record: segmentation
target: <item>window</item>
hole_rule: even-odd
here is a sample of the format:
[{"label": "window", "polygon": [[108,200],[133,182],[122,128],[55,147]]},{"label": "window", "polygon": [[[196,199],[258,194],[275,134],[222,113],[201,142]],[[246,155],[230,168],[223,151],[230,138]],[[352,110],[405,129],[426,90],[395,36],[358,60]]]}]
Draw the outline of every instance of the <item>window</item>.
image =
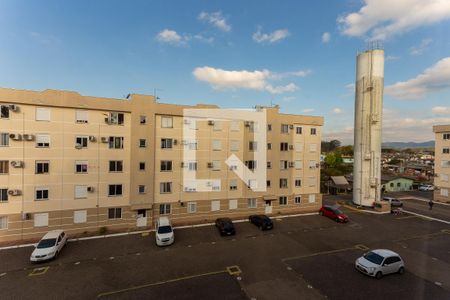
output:
[{"label": "window", "polygon": [[8,200],[8,189],[6,188],[1,188],[0,191],[0,203],[3,202],[7,202]]},{"label": "window", "polygon": [[6,216],[0,216],[0,230],[3,229],[7,229],[8,227],[8,217]]},{"label": "window", "polygon": [[161,215],[166,214],[170,214],[171,212],[171,204],[160,204],[160,210],[159,212]]},{"label": "window", "polygon": [[222,130],[222,122],[220,121],[216,121],[218,120],[214,121],[213,129],[214,131],[218,131]]},{"label": "window", "polygon": [[236,120],[232,120],[234,121],[231,121],[230,127],[231,131],[239,131],[240,127],[240,122]]},{"label": "window", "polygon": [[221,161],[217,160],[213,160],[212,163],[212,170],[215,171],[219,171],[221,168]]},{"label": "window", "polygon": [[222,149],[221,141],[219,140],[213,140],[212,143],[212,150],[214,151],[218,151]]},{"label": "window", "polygon": [[85,210],[80,210],[78,211],[74,211],[73,219],[75,224],[82,223],[86,223],[87,221],[87,211]]},{"label": "window", "polygon": [[122,217],[122,208],[109,208],[108,211],[108,219],[121,219]]},{"label": "window", "polygon": [[312,135],[316,135],[317,133],[317,132],[316,128],[311,128],[310,131],[311,136]]},{"label": "window", "polygon": [[269,124],[267,126],[267,131],[272,131],[272,126],[273,125]]},{"label": "window", "polygon": [[9,114],[10,114],[9,110],[9,106],[7,105],[0,105],[0,118],[3,119],[9,119]]},{"label": "window", "polygon": [[295,187],[301,187],[301,179],[295,179]]},{"label": "window", "polygon": [[109,161],[109,172],[122,172],[123,170],[123,161],[119,160],[121,161]]},{"label": "window", "polygon": [[272,148],[272,143],[267,143],[267,150],[271,150]]},{"label": "window", "polygon": [[141,148],[145,148],[146,146],[146,139],[139,139],[139,147]]},{"label": "window", "polygon": [[124,147],[124,137],[118,137],[110,136],[109,139],[109,148],[112,149],[123,149]]},{"label": "window", "polygon": [[316,152],[317,150],[317,144],[309,144],[309,151],[312,152]]},{"label": "window", "polygon": [[286,178],[280,178],[280,188],[288,188],[288,179]]},{"label": "window", "polygon": [[188,170],[191,171],[196,171],[197,169],[197,165],[198,165],[196,161],[191,161],[189,162],[188,163]]},{"label": "window", "polygon": [[188,149],[191,150],[197,150],[198,148],[198,141],[196,140],[193,141],[188,143]]},{"label": "window", "polygon": [[235,140],[231,140],[230,143],[230,151],[239,151],[239,141]]},{"label": "window", "polygon": [[272,167],[271,161],[267,161],[267,169],[271,169]]},{"label": "window", "polygon": [[48,200],[49,198],[49,189],[47,188],[36,188],[35,191],[35,200],[39,201]]},{"label": "window", "polygon": [[78,173],[87,173],[88,171],[88,161],[76,161],[75,164],[75,172]]},{"label": "window", "polygon": [[294,200],[295,202],[295,204],[300,204],[301,202],[301,196],[295,196]]},{"label": "window", "polygon": [[1,160],[3,161],[0,161],[0,174],[8,174],[9,172],[9,161],[5,160]]},{"label": "window", "polygon": [[316,185],[316,177],[309,177],[309,187],[315,187]]},{"label": "window", "polygon": [[48,174],[49,172],[49,161],[36,161],[35,164],[35,170],[36,174]]},{"label": "window", "polygon": [[122,196],[122,184],[110,184],[109,187],[108,192],[108,196]]},{"label": "window", "polygon": [[257,165],[257,161],[253,160],[247,160],[249,161],[245,161],[245,165],[249,168],[248,169],[252,170],[256,169]]},{"label": "window", "polygon": [[141,114],[140,119],[140,124],[142,125],[146,124],[146,116],[142,116]]},{"label": "window", "polygon": [[281,133],[288,133],[289,131],[289,125],[287,124],[281,124]]},{"label": "window", "polygon": [[188,202],[187,205],[187,212],[190,213],[195,213],[196,211],[196,202]]},{"label": "window", "polygon": [[315,169],[317,164],[315,160],[310,160],[309,163],[309,168],[311,169]]},{"label": "window", "polygon": [[255,141],[250,141],[249,144],[249,151],[257,151],[257,142]]},{"label": "window", "polygon": [[441,175],[441,181],[446,182],[450,181],[449,180],[449,175],[445,174],[441,174],[440,177]]},{"label": "window", "polygon": [[237,190],[238,188],[238,186],[237,179],[232,179],[231,178],[229,187],[230,191]]},{"label": "window", "polygon": [[257,132],[258,130],[258,123],[253,121],[249,122],[249,131],[252,132]]},{"label": "window", "polygon": [[220,209],[220,200],[215,200],[211,201],[211,211],[219,211]]},{"label": "window", "polygon": [[145,171],[146,165],[146,163],[144,162],[139,162],[139,170],[141,171]]},{"label": "window", "polygon": [[288,169],[289,165],[289,162],[286,160],[281,160],[280,163],[280,170],[283,170]]},{"label": "window", "polygon": [[78,123],[88,123],[88,112],[84,110],[77,110],[75,114],[75,122]]},{"label": "window", "polygon": [[397,184],[397,187],[401,187],[401,183],[399,181]]},{"label": "window", "polygon": [[161,182],[160,185],[160,192],[161,194],[166,193],[171,193],[172,191],[172,182]]},{"label": "window", "polygon": [[296,134],[301,135],[302,133],[302,127],[296,127]]},{"label": "window", "polygon": [[450,166],[450,161],[444,160],[442,161],[441,162],[441,167],[444,168],[449,168]]},{"label": "window", "polygon": [[448,197],[449,193],[448,194],[448,189],[441,188],[440,191],[440,195],[446,197]]},{"label": "window", "polygon": [[303,143],[295,143],[294,147],[296,152],[302,152],[303,150]]},{"label": "window", "polygon": [[443,136],[444,141],[445,140],[449,140],[450,138],[450,133],[444,133]]},{"label": "window", "polygon": [[146,186],[144,185],[139,185],[138,188],[138,193],[141,194],[145,194],[146,190]]},{"label": "window", "polygon": [[280,151],[288,151],[288,143],[286,142],[281,142],[280,145]]},{"label": "window", "polygon": [[84,136],[77,136],[76,139],[75,143],[76,147],[83,148],[87,148],[88,144],[88,137]]},{"label": "window", "polygon": [[173,118],[171,117],[161,117],[161,128],[173,128]]},{"label": "window", "polygon": [[48,226],[48,213],[35,213],[34,216],[34,227],[43,227]]},{"label": "window", "polygon": [[287,203],[288,201],[286,196],[280,196],[279,199],[279,204],[282,205],[287,205]]},{"label": "window", "polygon": [[257,181],[254,179],[249,179],[247,184],[249,189],[252,189],[257,187]]},{"label": "window", "polygon": [[172,161],[171,161],[164,160],[160,162],[160,170],[161,172],[168,171],[172,171]]},{"label": "window", "polygon": [[234,199],[230,200],[229,201],[229,208],[230,210],[237,209],[238,205],[238,200]]},{"label": "window", "polygon": [[172,148],[173,140],[171,139],[166,138],[162,138],[161,141],[161,149],[170,149]]},{"label": "window", "polygon": [[191,130],[198,130],[198,124],[197,120],[193,119],[185,119],[185,122],[188,122],[189,128]]},{"label": "window", "polygon": [[85,185],[76,185],[74,189],[75,191],[75,199],[80,199],[87,198],[87,186]]},{"label": "window", "polygon": [[40,107],[36,108],[36,121],[50,121],[50,109],[46,108],[38,108]]},{"label": "window", "polygon": [[124,121],[124,113],[115,112],[111,112],[109,115],[108,123],[114,125],[123,125]]},{"label": "window", "polygon": [[272,181],[268,180],[266,182],[266,187],[269,188],[271,187],[271,182]]},{"label": "window", "polygon": [[315,201],[315,194],[310,194],[309,197],[309,203],[314,203]]},{"label": "window", "polygon": [[445,154],[449,154],[450,152],[450,148],[443,148],[443,149],[442,153]]},{"label": "window", "polygon": [[294,165],[295,169],[302,169],[303,167],[303,162],[300,160],[295,160]]},{"label": "window", "polygon": [[0,147],[5,146],[9,146],[9,134],[7,133],[0,133]]},{"label": "window", "polygon": [[256,208],[257,206],[257,199],[255,198],[249,198],[248,201],[248,208]]},{"label": "window", "polygon": [[50,137],[49,135],[39,134],[37,135],[36,136],[36,147],[47,148],[50,146]]}]

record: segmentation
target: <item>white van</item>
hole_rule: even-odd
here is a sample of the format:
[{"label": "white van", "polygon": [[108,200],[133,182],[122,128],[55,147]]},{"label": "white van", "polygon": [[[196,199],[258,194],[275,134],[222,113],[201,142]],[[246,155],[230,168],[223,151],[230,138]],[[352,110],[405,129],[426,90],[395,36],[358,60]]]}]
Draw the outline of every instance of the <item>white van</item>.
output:
[{"label": "white van", "polygon": [[159,217],[159,218],[156,223],[155,238],[156,236],[156,244],[159,246],[165,246],[170,245],[174,243],[174,234],[172,226],[168,217]]}]

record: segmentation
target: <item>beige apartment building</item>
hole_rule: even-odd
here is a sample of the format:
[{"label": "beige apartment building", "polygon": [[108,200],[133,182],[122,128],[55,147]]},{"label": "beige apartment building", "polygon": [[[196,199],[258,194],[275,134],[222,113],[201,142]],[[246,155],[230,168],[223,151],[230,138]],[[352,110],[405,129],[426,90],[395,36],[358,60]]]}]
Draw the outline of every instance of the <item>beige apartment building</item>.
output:
[{"label": "beige apartment building", "polygon": [[[317,211],[321,205],[320,182],[320,147],[323,118],[279,113],[279,107],[259,107],[266,115],[266,124],[256,124],[246,120],[206,119],[187,120],[184,114],[186,109],[219,109],[213,105],[184,106],[158,103],[153,96],[133,94],[124,99],[116,99],[82,96],[76,92],[48,90],[42,92],[2,88],[0,95],[0,241],[35,239],[52,229],[61,228],[71,235],[98,231],[104,228],[110,231],[118,231],[151,228],[159,215],[168,215],[175,225],[209,222],[219,217],[243,218],[253,214],[264,213],[272,215]],[[266,191],[254,191],[250,188],[253,183],[241,180],[234,168],[225,162],[233,154],[253,173],[267,171]],[[189,172],[194,172],[196,178],[205,179],[207,191],[201,190],[197,183],[184,180]],[[264,165],[254,159],[257,151],[266,151],[267,160]],[[265,131],[266,140],[263,145],[255,139],[255,132]],[[185,139],[186,130],[195,132],[195,139]],[[196,153],[195,157],[186,159],[187,149]]]},{"label": "beige apartment building", "polygon": [[433,131],[435,134],[435,176],[434,183],[435,187],[434,196],[434,200],[444,202],[450,203],[450,198],[449,194],[450,188],[450,183],[449,179],[450,173],[450,125],[438,125],[433,127]]}]

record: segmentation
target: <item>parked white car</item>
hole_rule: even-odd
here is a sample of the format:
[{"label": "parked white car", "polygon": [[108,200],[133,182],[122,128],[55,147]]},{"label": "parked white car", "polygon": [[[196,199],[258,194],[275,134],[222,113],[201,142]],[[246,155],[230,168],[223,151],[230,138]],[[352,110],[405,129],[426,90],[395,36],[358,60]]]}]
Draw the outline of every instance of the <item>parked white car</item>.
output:
[{"label": "parked white car", "polygon": [[419,186],[419,191],[432,191],[434,190],[434,186],[432,185],[421,185],[423,186]]},{"label": "parked white car", "polygon": [[30,262],[35,262],[47,260],[57,257],[60,252],[67,242],[67,236],[63,230],[53,230],[44,235],[44,236],[36,246],[30,257]]},{"label": "parked white car", "polygon": [[168,217],[159,217],[159,218],[156,223],[155,238],[156,236],[156,244],[159,246],[165,246],[170,245],[174,243],[174,234],[172,226]]},{"label": "parked white car", "polygon": [[390,250],[384,249],[377,249],[366,253],[355,261],[355,265],[356,269],[365,274],[380,279],[384,275],[395,273],[403,274],[405,269],[403,261],[400,255]]}]

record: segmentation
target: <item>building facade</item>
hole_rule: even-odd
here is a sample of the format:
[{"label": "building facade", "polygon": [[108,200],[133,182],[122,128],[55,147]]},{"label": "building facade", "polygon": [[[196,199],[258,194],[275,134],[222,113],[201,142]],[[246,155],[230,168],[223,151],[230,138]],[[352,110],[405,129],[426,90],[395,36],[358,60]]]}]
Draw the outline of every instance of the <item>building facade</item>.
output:
[{"label": "building facade", "polygon": [[[278,107],[262,108],[266,115],[266,124],[257,128],[250,122],[239,120],[199,120],[190,125],[184,116],[185,109],[218,109],[218,106],[206,105],[187,106],[157,103],[153,96],[133,94],[126,99],[113,99],[83,96],[75,92],[48,90],[40,92],[0,88],[0,241],[36,239],[51,229],[62,228],[72,235],[102,230],[117,231],[151,227],[158,216],[167,214],[174,224],[191,224],[213,220],[218,217],[242,218],[254,213],[282,214],[315,211],[321,206],[320,183],[320,146],[323,118],[317,117],[281,114]],[[264,167],[267,173],[267,191],[253,191],[249,182],[243,182],[226,160],[232,155],[240,159],[250,171],[257,172]],[[216,178],[207,191],[197,191],[198,187],[183,179],[192,170],[198,178],[207,179]],[[265,130],[267,143],[263,146],[255,140],[254,130]],[[265,150],[267,158],[265,165],[255,163],[254,153]],[[196,139],[187,141],[184,136],[186,128],[195,132]],[[185,149],[196,150],[195,159],[186,160]]]},{"label": "building facade", "polygon": [[434,172],[435,176],[434,181],[435,188],[434,195],[434,200],[444,202],[450,203],[450,198],[449,194],[450,188],[450,183],[449,179],[450,173],[450,125],[440,125],[436,126],[433,126],[433,131],[435,134],[435,163]]}]

